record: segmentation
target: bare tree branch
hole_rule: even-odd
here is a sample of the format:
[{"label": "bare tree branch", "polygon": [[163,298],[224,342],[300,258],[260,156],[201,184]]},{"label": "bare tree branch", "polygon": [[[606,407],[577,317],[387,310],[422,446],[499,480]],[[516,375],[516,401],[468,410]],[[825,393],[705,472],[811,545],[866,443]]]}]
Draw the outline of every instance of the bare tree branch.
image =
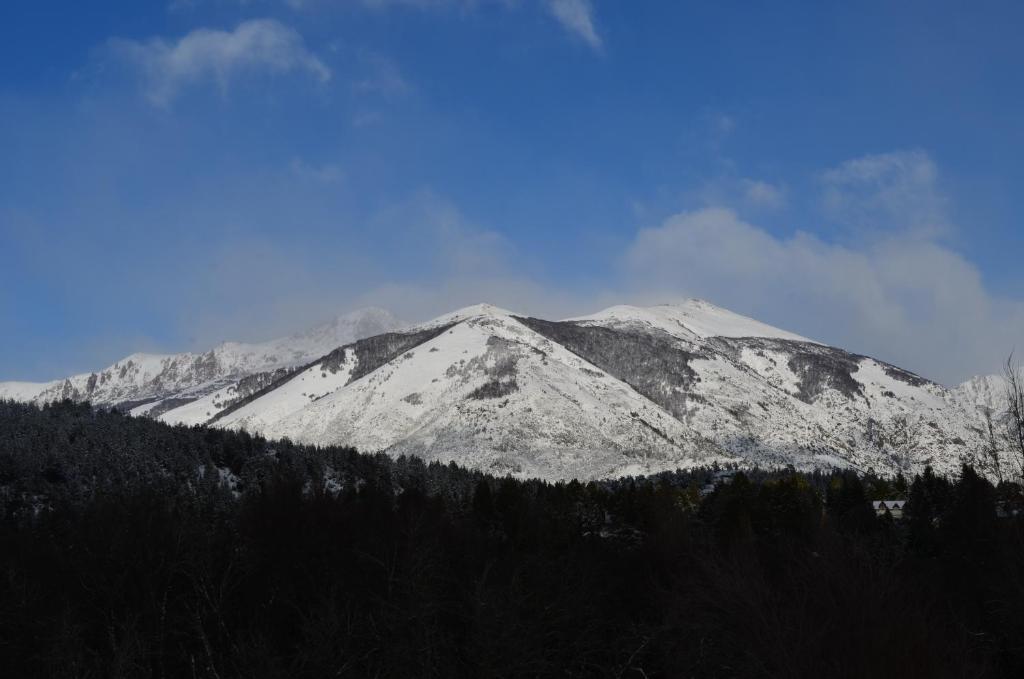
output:
[{"label": "bare tree branch", "polygon": [[1024,480],[1024,373],[1019,362],[1011,352],[1004,366],[1004,375],[1006,382],[1007,409],[1006,418],[1006,432],[1011,454],[1015,460],[1019,476]]}]

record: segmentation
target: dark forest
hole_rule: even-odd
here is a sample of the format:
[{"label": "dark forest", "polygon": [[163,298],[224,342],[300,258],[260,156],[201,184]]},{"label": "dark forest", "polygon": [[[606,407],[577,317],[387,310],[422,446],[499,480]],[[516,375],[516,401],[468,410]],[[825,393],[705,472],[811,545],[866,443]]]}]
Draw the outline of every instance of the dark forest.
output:
[{"label": "dark forest", "polygon": [[[70,403],[38,407],[0,402],[0,666],[7,677],[817,677],[1024,677],[1024,529],[1018,484],[993,485],[966,466],[955,480],[934,475],[889,479],[845,473],[703,469],[607,482],[554,484],[493,477],[461,468],[338,448],[313,448],[215,429],[175,427]],[[906,498],[905,516],[875,515],[871,499]]]}]

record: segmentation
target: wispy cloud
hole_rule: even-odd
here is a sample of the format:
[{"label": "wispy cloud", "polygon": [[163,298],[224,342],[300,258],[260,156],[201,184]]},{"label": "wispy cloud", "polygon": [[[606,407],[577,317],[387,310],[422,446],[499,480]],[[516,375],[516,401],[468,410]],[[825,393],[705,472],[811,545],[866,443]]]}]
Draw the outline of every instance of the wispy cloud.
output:
[{"label": "wispy cloud", "polygon": [[351,233],[344,248],[300,237],[287,244],[255,235],[239,234],[221,241],[186,264],[181,287],[167,303],[176,306],[183,329],[194,340],[193,348],[210,346],[226,338],[259,339],[282,336],[345,310],[371,305],[381,306],[408,320],[425,320],[458,307],[485,301],[534,313],[567,314],[566,295],[536,281],[523,267],[524,256],[500,233],[471,223],[452,202],[424,189],[398,200],[365,218],[363,235]]},{"label": "wispy cloud", "polygon": [[185,87],[211,81],[226,93],[232,79],[245,73],[262,72],[278,73],[305,72],[324,83],[331,78],[331,72],[323,62],[308,50],[299,33],[275,20],[257,19],[243,22],[230,31],[199,28],[172,42],[160,37],[142,41],[124,39],[110,40],[111,51],[139,70],[143,77],[146,97],[156,106],[168,106]]},{"label": "wispy cloud", "polygon": [[646,296],[657,290],[664,295],[695,295],[826,342],[885,359],[937,379],[955,383],[978,371],[996,371],[1000,360],[1024,334],[1024,301],[998,298],[985,287],[978,269],[960,254],[932,240],[905,233],[863,240],[856,246],[836,245],[804,232],[782,237],[739,218],[733,210],[722,208],[709,208],[675,215],[657,227],[641,231],[629,249],[625,261],[626,275],[634,289]]},{"label": "wispy cloud", "polygon": [[345,172],[340,166],[334,163],[328,163],[321,165],[312,165],[298,158],[293,158],[288,167],[295,176],[322,184],[337,184],[345,181]]},{"label": "wispy cloud", "polygon": [[394,61],[382,55],[373,53],[362,54],[361,61],[365,68],[365,74],[353,83],[353,89],[359,93],[380,95],[386,97],[396,97],[409,94],[413,88]]},{"label": "wispy cloud", "polygon": [[586,42],[589,46],[596,50],[600,50],[603,44],[602,40],[595,27],[593,7],[590,0],[546,0],[547,7],[550,12],[567,31]]},{"label": "wispy cloud", "polygon": [[412,7],[422,9],[430,9],[442,7],[449,7],[456,6],[466,8],[472,8],[481,0],[358,0],[362,5],[373,8],[381,9],[390,7],[401,6]]},{"label": "wispy cloud", "polygon": [[785,189],[763,180],[745,179],[741,181],[744,200],[755,207],[767,209],[779,209],[785,206],[786,202]]},{"label": "wispy cloud", "polygon": [[[595,15],[592,0],[538,0],[547,12],[571,35],[581,40],[595,50],[602,50],[603,40],[596,27]],[[482,5],[499,5],[510,9],[518,7],[522,4],[521,0],[353,0],[353,3],[374,10],[384,10],[394,8],[410,8],[422,10],[455,9],[465,12],[471,11]],[[285,4],[295,10],[311,10],[321,6],[329,5],[329,0],[284,0]]]},{"label": "wispy cloud", "polygon": [[[12,319],[12,337],[21,335],[20,280],[40,280],[58,290],[51,310],[44,322],[66,315],[67,336],[79,345],[107,325],[135,338],[124,324],[153,327],[167,350],[202,349],[225,339],[252,340],[287,334],[330,314],[370,303],[388,307],[405,320],[420,320],[465,304],[486,301],[538,316],[561,317],[593,311],[611,303],[654,303],[693,294],[795,332],[890,361],[947,383],[999,368],[1000,359],[1024,338],[1024,300],[988,288],[976,264],[935,237],[911,227],[947,200],[939,188],[940,167],[923,153],[885,154],[854,159],[817,175],[822,193],[841,191],[842,200],[829,205],[830,214],[845,216],[857,191],[897,229],[855,231],[838,240],[784,229],[777,219],[762,224],[741,189],[771,196],[757,181],[779,185],[776,175],[744,183],[738,171],[714,203],[648,223],[613,254],[593,259],[584,271],[566,272],[555,249],[536,248],[477,204],[468,218],[453,203],[428,193],[402,199],[405,192],[390,190],[365,202],[360,163],[322,148],[286,156],[275,174],[248,165],[210,185],[189,186],[179,173],[167,175],[184,186],[183,200],[133,202],[126,190],[115,201],[92,203],[93,186],[128,186],[136,155],[118,147],[141,147],[142,133],[106,123],[126,118],[104,115],[103,135],[93,145],[64,147],[63,137],[23,134],[47,141],[15,156],[21,161],[74,154],[75,165],[111,178],[64,192],[66,198],[24,223],[24,234],[15,240],[15,217],[24,207],[13,193],[0,218],[0,238],[7,247],[6,289],[20,291],[13,297],[0,285],[0,318]],[[48,366],[39,364],[34,375],[13,364],[24,359],[10,342],[4,377],[58,377],[57,367],[86,370],[118,359],[118,352],[96,360],[54,340]],[[786,193],[796,216],[821,196],[802,194],[794,181]],[[118,267],[98,267],[87,288],[81,285],[81,261],[118,261]],[[46,164],[29,175],[43,179],[52,166]],[[84,226],[67,232],[57,226],[73,222]],[[131,348],[124,341],[109,351]]]},{"label": "wispy cloud", "polygon": [[[335,272],[350,269],[354,264],[337,265],[316,273],[305,255],[289,259],[273,252],[274,270],[281,277],[267,290],[240,290],[230,304],[219,306],[214,318],[224,321],[224,308],[242,310],[256,307],[246,300],[249,294],[281,311],[268,317],[296,320],[294,311],[317,300],[316,312],[371,304],[386,307],[407,320],[422,320],[460,306],[486,301],[524,313],[555,318],[590,312],[614,303],[654,304],[690,296],[704,297],[720,305],[813,338],[888,361],[952,385],[976,373],[997,371],[1002,358],[1024,335],[1024,300],[1000,296],[987,287],[977,266],[959,252],[912,229],[866,234],[863,238],[841,243],[800,231],[784,234],[742,217],[730,207],[709,207],[675,214],[659,224],[637,232],[621,257],[604,263],[615,273],[601,277],[598,283],[579,287],[545,280],[544,269],[524,264],[530,257],[500,232],[471,222],[449,201],[426,190],[390,206],[369,220],[368,228],[387,241],[380,244],[385,252],[394,240],[416,260],[374,259],[365,252],[358,278],[340,280]],[[233,321],[231,334],[204,333],[206,339],[243,335],[250,318],[229,316]],[[201,285],[203,301],[209,290],[234,277],[219,275]],[[234,244],[225,250],[235,257],[246,250]],[[741,205],[748,198],[734,191],[729,198]],[[281,333],[302,325],[295,322],[275,328]],[[752,180],[746,187],[772,194]],[[249,267],[254,258],[246,253],[242,260]]]},{"label": "wispy cloud", "polygon": [[885,230],[913,230],[925,235],[936,235],[948,232],[953,228],[947,215],[948,201],[938,187],[938,168],[926,152],[920,151],[897,151],[888,153],[867,155],[847,161],[822,173],[821,179],[824,189],[823,204],[828,215],[846,226],[858,229]]}]

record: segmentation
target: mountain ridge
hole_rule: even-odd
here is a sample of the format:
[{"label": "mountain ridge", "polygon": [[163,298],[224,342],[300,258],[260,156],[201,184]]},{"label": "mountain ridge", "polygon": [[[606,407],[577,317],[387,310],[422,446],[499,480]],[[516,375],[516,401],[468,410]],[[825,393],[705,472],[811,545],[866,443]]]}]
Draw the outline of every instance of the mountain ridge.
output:
[{"label": "mountain ridge", "polygon": [[309,361],[352,339],[399,328],[405,325],[383,309],[369,307],[337,317],[290,336],[259,343],[223,342],[208,351],[171,354],[134,353],[97,372],[76,374],[66,378],[44,382],[0,382],[0,398],[43,403],[56,400],[90,401],[101,406],[123,406],[132,402],[147,403],[176,394],[188,394],[192,389],[209,390],[219,382],[290,367]]},{"label": "mountain ridge", "polygon": [[[462,464],[490,472],[555,479],[621,476],[711,464],[802,468],[846,468],[890,474],[915,472],[929,465],[948,473],[990,445],[991,417],[999,411],[999,377],[979,377],[951,389],[885,362],[836,348],[734,313],[699,299],[653,307],[615,306],[590,315],[549,322],[485,304],[466,307],[422,323],[361,337],[327,334],[337,345],[299,361],[264,364],[243,374],[226,375],[149,396],[149,400],[106,403],[174,424],[205,424],[318,445],[351,445],[360,449]],[[152,381],[132,395],[129,389],[111,392],[116,396],[144,396]]]}]

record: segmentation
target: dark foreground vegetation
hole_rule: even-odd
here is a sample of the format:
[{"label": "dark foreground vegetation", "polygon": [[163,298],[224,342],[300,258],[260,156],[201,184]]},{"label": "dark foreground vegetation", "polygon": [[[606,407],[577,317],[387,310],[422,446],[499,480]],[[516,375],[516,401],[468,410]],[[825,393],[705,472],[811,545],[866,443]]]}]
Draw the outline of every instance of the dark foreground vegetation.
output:
[{"label": "dark foreground vegetation", "polygon": [[[453,467],[324,448],[319,450],[218,430],[175,428],[67,403],[44,409],[0,402],[0,675],[12,677],[1012,677],[1024,676],[1024,546],[1021,520],[996,516],[1020,498],[1016,485],[993,487],[967,467],[954,482],[927,474],[905,482],[837,475],[741,473],[702,496],[713,469],[603,484],[549,484],[492,478]],[[868,500],[903,494],[908,498],[907,518],[876,517]]]}]

